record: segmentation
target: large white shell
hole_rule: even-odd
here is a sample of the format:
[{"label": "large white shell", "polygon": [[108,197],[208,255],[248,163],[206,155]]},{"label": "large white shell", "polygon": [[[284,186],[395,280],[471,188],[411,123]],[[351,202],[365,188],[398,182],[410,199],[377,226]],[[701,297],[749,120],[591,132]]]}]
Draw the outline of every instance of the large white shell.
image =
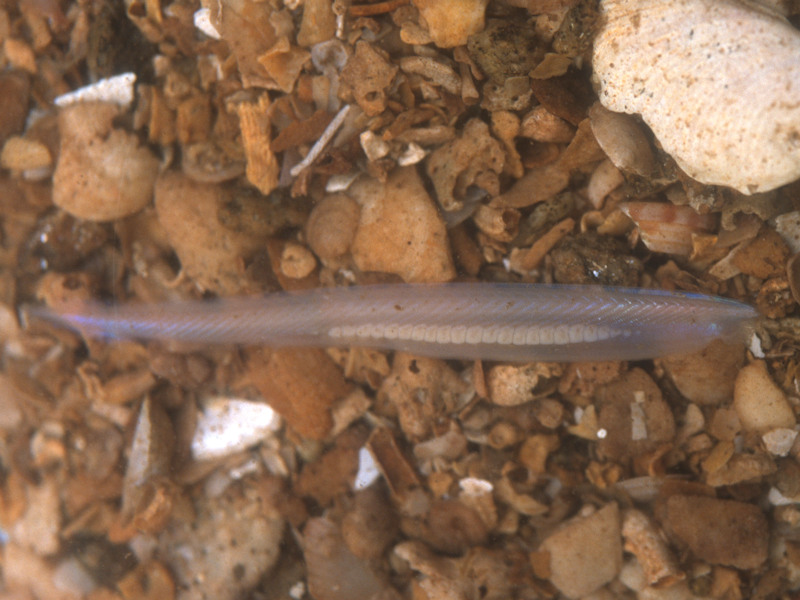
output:
[{"label": "large white shell", "polygon": [[594,79],[602,105],[613,111],[640,114],[663,146],[687,174],[704,183],[730,186],[746,194],[770,190],[800,177],[800,32],[783,18],[752,2],[737,0],[602,0],[605,21],[595,40],[593,59]]}]

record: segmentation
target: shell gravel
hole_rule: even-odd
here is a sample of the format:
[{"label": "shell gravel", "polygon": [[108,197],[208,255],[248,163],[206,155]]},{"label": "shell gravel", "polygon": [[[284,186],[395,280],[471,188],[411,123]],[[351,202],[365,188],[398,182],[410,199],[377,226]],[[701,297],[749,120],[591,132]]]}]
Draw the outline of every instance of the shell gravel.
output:
[{"label": "shell gravel", "polygon": [[[787,290],[800,288],[798,249],[797,183],[755,196],[701,184],[679,171],[640,117],[610,111],[597,101],[586,65],[598,7],[666,10],[668,3],[588,0],[208,0],[209,38],[194,25],[198,2],[22,0],[0,4],[0,30],[8,60],[0,80],[0,448],[1,595],[10,599],[129,600],[212,598],[426,600],[744,598],[792,597],[800,587],[800,449],[794,417],[800,385],[800,309]],[[350,348],[270,349],[93,339],[39,321],[17,322],[26,304],[89,300],[143,303],[400,280],[613,284],[710,293],[754,304],[765,316],[751,347],[715,345],[693,356],[635,362],[507,364],[433,360],[402,353]],[[129,71],[139,76],[130,108],[95,103],[55,108],[54,99],[92,79]],[[91,172],[116,157],[112,141],[130,150],[116,178],[72,195],[88,212],[66,205],[66,177],[98,181]],[[762,90],[755,74],[782,65],[766,59],[726,97],[781,101],[780,89]],[[732,28],[722,47],[737,59],[753,56],[741,30]],[[122,52],[135,41],[131,31],[149,44],[133,65]],[[800,3],[783,0],[777,4],[796,24]],[[687,126],[713,144],[695,110]],[[752,159],[751,134],[736,149]],[[126,210],[103,218],[104,211],[122,202]],[[784,23],[764,12],[755,21]],[[716,12],[740,5],[721,0]]]}]

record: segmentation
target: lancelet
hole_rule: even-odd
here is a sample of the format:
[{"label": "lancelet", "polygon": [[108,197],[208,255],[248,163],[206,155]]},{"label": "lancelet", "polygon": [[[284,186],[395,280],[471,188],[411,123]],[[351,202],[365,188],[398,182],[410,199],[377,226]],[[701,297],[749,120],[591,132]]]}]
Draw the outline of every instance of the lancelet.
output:
[{"label": "lancelet", "polygon": [[191,300],[167,303],[107,305],[96,303],[71,304],[58,309],[28,306],[26,313],[75,329],[86,336],[180,341],[208,344],[232,344],[282,346],[364,346],[450,359],[479,359],[503,361],[537,361],[636,360],[699,350],[716,338],[743,338],[758,315],[755,309],[738,301],[693,293],[615,287],[501,283],[365,285],[212,300]]}]

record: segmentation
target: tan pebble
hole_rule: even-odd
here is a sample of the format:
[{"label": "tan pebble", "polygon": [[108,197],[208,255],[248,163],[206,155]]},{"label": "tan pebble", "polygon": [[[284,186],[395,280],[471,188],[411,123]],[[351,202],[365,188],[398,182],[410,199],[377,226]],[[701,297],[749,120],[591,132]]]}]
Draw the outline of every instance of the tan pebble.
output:
[{"label": "tan pebble", "polygon": [[717,405],[732,399],[735,379],[744,362],[744,347],[740,344],[730,344],[717,340],[699,352],[691,354],[666,357],[661,362],[667,373],[683,396],[701,405]]},{"label": "tan pebble", "polygon": [[719,440],[733,441],[741,429],[741,424],[735,410],[728,408],[721,408],[715,410],[708,426],[708,433]]},{"label": "tan pebble", "polygon": [[331,406],[347,396],[351,388],[334,362],[322,350],[306,348],[285,348],[270,353],[257,351],[249,352],[247,359],[248,380],[253,386],[260,391],[265,400],[277,411],[296,432],[305,437],[318,440],[325,438],[332,426]]},{"label": "tan pebble", "polygon": [[175,434],[170,420],[163,408],[147,397],[140,410],[130,450],[130,455],[123,483],[120,525],[123,529],[127,529],[127,524],[135,521],[137,530],[153,534],[160,532],[167,525],[173,505],[169,488],[162,481],[168,477],[169,464],[172,454]]},{"label": "tan pebble", "polygon": [[498,513],[493,494],[494,486],[490,481],[482,479],[468,477],[460,480],[459,485],[461,490],[459,494],[459,500],[468,508],[475,512],[490,531],[494,529],[498,523]]},{"label": "tan pebble", "polygon": [[59,115],[59,129],[61,140],[58,162],[53,177],[53,202],[73,216],[94,221],[109,221],[130,215],[144,208],[151,200],[159,166],[158,160],[147,148],[140,146],[137,137],[127,132],[113,127],[112,121],[120,112],[115,105],[96,102],[86,102],[62,109]]},{"label": "tan pebble", "polygon": [[301,244],[294,242],[289,242],[285,245],[281,255],[280,267],[283,274],[292,279],[301,279],[311,274],[316,267],[316,261],[310,250]]},{"label": "tan pebble", "polygon": [[547,142],[567,143],[571,140],[575,133],[575,128],[566,121],[556,116],[548,111],[543,106],[538,105],[522,118],[520,136],[531,138],[536,141]]},{"label": "tan pebble", "polygon": [[568,521],[557,531],[546,538],[540,547],[540,551],[550,553],[550,581],[565,595],[570,598],[579,598],[591,593],[617,576],[622,564],[622,545],[620,535],[620,518],[618,506],[613,502],[587,516],[579,516]]},{"label": "tan pebble", "polygon": [[52,164],[52,158],[49,151],[45,145],[37,141],[19,137],[11,137],[5,143],[0,154],[0,164],[3,168],[18,171],[23,171],[48,167]]},{"label": "tan pebble", "polygon": [[14,67],[28,72],[32,74],[36,74],[38,70],[34,50],[26,41],[9,36],[4,38],[3,47],[4,58]]},{"label": "tan pebble", "polygon": [[768,372],[764,361],[755,361],[740,370],[735,382],[733,406],[744,430],[765,431],[781,427],[793,428],[796,422],[794,413],[784,393],[773,381]]},{"label": "tan pebble", "polygon": [[498,365],[491,368],[487,378],[487,384],[491,401],[495,404],[501,406],[515,406],[526,403],[550,393],[551,389],[548,385],[550,373],[546,369],[542,369],[538,363],[517,365]]},{"label": "tan pebble", "polygon": [[290,44],[286,37],[281,37],[273,46],[257,57],[257,61],[277,85],[279,89],[288,94],[293,90],[296,81],[310,57],[310,51]]},{"label": "tan pebble", "polygon": [[43,301],[49,306],[56,306],[63,304],[87,301],[93,297],[93,290],[94,284],[90,275],[84,272],[65,274],[49,271],[42,276],[37,284],[36,293],[36,298]]},{"label": "tan pebble", "polygon": [[418,476],[417,472],[410,464],[405,454],[401,451],[393,434],[388,428],[381,427],[374,430],[367,442],[366,446],[385,480],[394,504],[400,512],[406,516],[418,516],[430,510],[430,500]]},{"label": "tan pebble", "polygon": [[465,436],[456,429],[451,429],[445,433],[414,445],[413,452],[415,457],[420,461],[430,461],[437,458],[443,458],[450,460],[465,454],[467,445],[467,440]]},{"label": "tan pebble", "polygon": [[434,500],[426,517],[427,525],[427,530],[424,535],[426,543],[441,552],[451,555],[461,555],[467,552],[470,548],[482,545],[486,543],[489,531],[488,526],[479,513],[460,499]]},{"label": "tan pebble", "polygon": [[800,174],[800,129],[796,112],[800,97],[800,33],[783,18],[753,3],[734,0],[603,0],[604,25],[595,39],[592,62],[594,80],[601,103],[612,111],[640,114],[664,148],[687,174],[703,183],[730,186],[746,194],[766,191],[795,180]]},{"label": "tan pebble", "polygon": [[666,500],[664,510],[664,525],[673,536],[683,542],[698,559],[714,564],[720,564],[742,569],[758,568],[768,556],[769,528],[765,516],[757,506],[748,503],[697,496],[673,495]]},{"label": "tan pebble", "polygon": [[733,454],[728,461],[721,465],[712,465],[717,467],[715,471],[707,473],[705,481],[709,486],[716,487],[729,486],[741,483],[759,480],[774,474],[776,470],[776,464],[768,454],[759,452],[752,454],[747,453]]},{"label": "tan pebble", "polygon": [[125,575],[117,581],[116,586],[122,596],[131,598],[138,597],[142,598],[150,596],[170,600],[175,600],[175,583],[169,569],[156,560],[149,560],[145,562],[139,563],[137,567],[125,573]]},{"label": "tan pebble", "polygon": [[335,498],[352,490],[353,482],[359,469],[361,449],[366,441],[368,432],[364,427],[357,425],[344,431],[333,439],[333,446],[320,456],[320,445],[306,442],[298,449],[307,463],[300,472],[293,485],[293,495],[299,503],[293,510],[295,517],[307,518],[307,513],[300,498],[308,497],[321,506],[329,505]]},{"label": "tan pebble", "polygon": [[[21,595],[16,598],[37,598],[68,599],[82,597],[83,593],[70,593],[58,580],[56,575],[59,570],[50,559],[31,550],[26,546],[16,541],[13,534],[3,547],[3,559],[4,577],[4,584],[10,590],[20,590]],[[7,596],[13,598],[14,592],[8,592]]]},{"label": "tan pebble", "polygon": [[551,509],[546,505],[532,497],[532,495],[518,492],[514,489],[514,485],[506,475],[500,480],[495,482],[495,489],[498,499],[512,508],[516,512],[522,515],[534,516],[543,515]]},{"label": "tan pebble", "polygon": [[155,191],[155,204],[159,222],[170,235],[170,241],[180,261],[183,271],[202,288],[226,295],[238,294],[256,291],[255,285],[246,274],[246,260],[264,245],[264,239],[243,229],[226,226],[219,220],[233,192],[219,185],[200,184],[180,174],[168,173],[159,178]]},{"label": "tan pebble", "polygon": [[466,44],[469,36],[482,30],[484,26],[484,13],[489,0],[413,0],[414,6],[419,10],[421,19],[425,22],[432,41],[438,46],[444,48],[449,48]]},{"label": "tan pebble", "polygon": [[350,189],[349,193],[361,207],[359,222],[351,250],[356,265],[363,271],[380,271],[398,274],[405,282],[441,282],[453,279],[455,271],[449,247],[445,225],[413,167],[394,170],[385,183],[372,179],[364,179],[356,182]]},{"label": "tan pebble", "polygon": [[549,398],[544,398],[537,402],[534,408],[534,416],[539,423],[544,427],[548,429],[557,429],[562,423],[565,416],[565,410],[563,405],[557,400]]},{"label": "tan pebble", "polygon": [[391,149],[388,143],[372,131],[366,130],[360,134],[359,138],[362,149],[369,162],[373,162],[385,157],[390,153]]}]

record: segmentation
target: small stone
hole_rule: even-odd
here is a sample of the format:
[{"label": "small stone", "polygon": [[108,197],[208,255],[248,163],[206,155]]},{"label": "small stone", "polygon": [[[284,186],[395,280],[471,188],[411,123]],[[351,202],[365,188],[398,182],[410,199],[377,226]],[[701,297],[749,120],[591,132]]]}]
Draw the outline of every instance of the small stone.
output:
[{"label": "small stone", "polygon": [[740,344],[729,344],[720,340],[716,340],[700,351],[692,354],[671,356],[664,358],[661,363],[677,388],[684,397],[700,405],[718,405],[730,400],[733,395],[735,379],[744,362],[744,347]]},{"label": "small stone", "polygon": [[771,454],[775,456],[787,456],[792,448],[798,435],[797,430],[786,428],[776,428],[762,435],[762,439],[767,450]]},{"label": "small stone", "polygon": [[354,238],[359,219],[359,206],[353,199],[342,193],[325,196],[320,203],[312,210],[306,225],[306,234],[309,246],[322,261],[338,258],[348,252]]},{"label": "small stone", "polygon": [[180,598],[231,600],[245,596],[272,568],[280,556],[284,524],[273,507],[265,507],[259,491],[252,486],[231,487],[220,496],[212,498],[199,493],[192,510],[174,519],[158,540],[159,552],[177,581],[184,589]]},{"label": "small stone", "polygon": [[755,361],[740,370],[735,382],[733,406],[744,430],[765,431],[777,428],[793,428],[796,423],[795,415],[784,393],[772,380],[763,361]]},{"label": "small stone", "polygon": [[353,184],[349,193],[361,207],[359,223],[351,250],[356,265],[363,271],[379,271],[397,274],[406,282],[444,282],[455,278],[455,270],[450,252],[445,225],[413,166],[395,170],[385,183],[372,179],[360,180]]},{"label": "small stone", "polygon": [[690,551],[699,559],[714,564],[719,564],[741,569],[750,569],[759,567],[767,557],[769,537],[769,528],[765,516],[757,506],[748,503],[697,496],[674,495],[667,499],[665,505],[665,527],[677,538],[689,547]]},{"label": "small stone", "polygon": [[579,598],[591,593],[612,580],[618,573],[622,564],[622,545],[620,531],[620,516],[617,504],[611,503],[587,516],[579,516],[570,520],[560,529],[546,538],[540,547],[540,551],[550,553],[550,580],[562,593],[570,598]]},{"label": "small stone", "polygon": [[606,433],[605,437],[598,442],[601,452],[613,460],[621,460],[634,457],[652,451],[661,444],[671,442],[675,435],[675,421],[669,405],[664,399],[660,389],[647,373],[637,367],[624,374],[620,379],[598,389],[595,395],[595,404],[598,409],[598,424]]},{"label": "small stone", "polygon": [[285,246],[281,254],[281,261],[280,268],[282,273],[287,277],[294,279],[302,279],[309,276],[313,272],[317,265],[316,260],[310,250],[301,244],[289,241]]}]

